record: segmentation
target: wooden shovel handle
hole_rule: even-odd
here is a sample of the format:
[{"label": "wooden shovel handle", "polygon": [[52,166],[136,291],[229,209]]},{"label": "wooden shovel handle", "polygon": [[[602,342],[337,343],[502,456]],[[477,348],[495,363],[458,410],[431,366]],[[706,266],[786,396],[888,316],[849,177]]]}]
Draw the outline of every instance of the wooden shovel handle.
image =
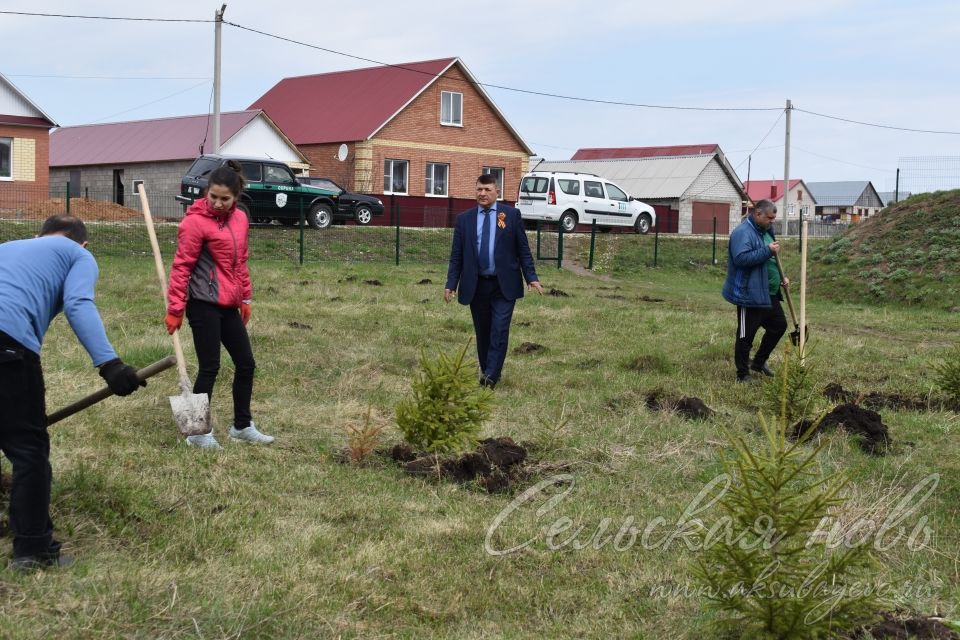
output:
[{"label": "wooden shovel handle", "polygon": [[[791,316],[791,318],[795,327],[799,327],[789,291],[788,287],[780,286],[785,296]],[[780,258],[778,253],[774,253],[775,260],[781,276],[781,281],[784,277],[784,272]]]},{"label": "wooden shovel handle", "polygon": [[[167,296],[166,274],[156,236],[149,204],[143,183],[137,185],[143,213],[152,249],[157,274],[160,281],[163,303],[166,310]],[[186,369],[185,361],[178,333],[176,330],[172,336],[181,389],[189,392],[191,387]]]},{"label": "wooden shovel handle", "polygon": [[[106,387],[47,416],[47,422],[48,426],[91,406],[113,395],[109,387]],[[139,380],[143,381],[173,366],[176,362],[174,355],[163,359],[137,371],[137,376]]]}]

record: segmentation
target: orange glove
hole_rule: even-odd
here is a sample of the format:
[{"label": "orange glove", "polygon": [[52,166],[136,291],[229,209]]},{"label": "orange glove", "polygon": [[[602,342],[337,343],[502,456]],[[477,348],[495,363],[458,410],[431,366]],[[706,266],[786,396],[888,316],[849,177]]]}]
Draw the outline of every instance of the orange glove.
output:
[{"label": "orange glove", "polygon": [[251,304],[248,302],[244,302],[239,307],[241,318],[245,327],[247,325],[250,319],[251,315]]},{"label": "orange glove", "polygon": [[178,316],[168,313],[167,313],[164,320],[168,334],[172,334],[182,326],[183,316]]}]

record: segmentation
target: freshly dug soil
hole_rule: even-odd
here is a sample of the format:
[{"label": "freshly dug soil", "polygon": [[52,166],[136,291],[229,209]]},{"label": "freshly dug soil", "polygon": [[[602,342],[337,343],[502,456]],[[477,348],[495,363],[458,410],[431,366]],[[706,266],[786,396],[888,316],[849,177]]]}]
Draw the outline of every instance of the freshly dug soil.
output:
[{"label": "freshly dug soil", "polygon": [[528,342],[524,342],[512,351],[516,354],[526,354],[538,352],[543,350],[546,348],[542,345],[537,343]]},{"label": "freshly dug soil", "polygon": [[[876,412],[853,403],[845,403],[837,406],[829,413],[823,419],[814,431],[812,435],[823,433],[830,429],[840,428],[857,436],[858,442],[864,451],[876,455],[882,455],[886,454],[891,444],[888,429],[883,423],[880,415]],[[795,440],[814,424],[812,420],[804,419],[794,425],[792,431],[792,436]]]},{"label": "freshly dug soil", "polygon": [[850,390],[846,390],[837,382],[827,384],[824,390],[824,396],[835,402],[854,403],[875,409],[887,408],[897,410],[921,411],[919,412],[945,410],[959,411],[960,407],[946,399],[940,398],[923,398],[898,394],[889,394],[878,392],[869,392],[865,394],[860,394]]},{"label": "freshly dug soil", "polygon": [[[86,221],[124,221],[133,219],[143,221],[143,214],[138,210],[125,207],[112,202],[92,200],[76,197],[70,197],[70,214]],[[23,216],[27,219],[43,220],[52,215],[66,212],[66,205],[65,198],[50,198],[50,199],[28,205],[23,210]]]},{"label": "freshly dug soil", "polygon": [[489,493],[506,492],[521,474],[521,470],[528,457],[528,451],[508,437],[488,438],[481,441],[476,451],[466,453],[457,457],[439,457],[435,455],[417,452],[405,444],[395,445],[390,451],[389,456],[396,462],[402,465],[405,471],[411,475],[440,477],[446,480],[461,484],[475,481]]},{"label": "freshly dug soil", "polygon": [[881,612],[882,621],[861,630],[851,637],[854,640],[866,638],[868,632],[872,638],[879,640],[889,639],[898,640],[960,640],[960,633],[955,632],[938,620],[923,616],[909,617],[903,617],[891,612]]},{"label": "freshly dug soil", "polygon": [[659,303],[664,302],[664,299],[651,297],[647,295],[643,295],[638,298],[642,301],[654,303]]},{"label": "freshly dug soil", "polygon": [[714,412],[701,399],[694,397],[687,397],[673,398],[663,395],[662,390],[658,389],[649,393],[646,398],[645,403],[649,409],[659,411],[673,411],[686,418],[696,420],[704,420],[710,417]]},{"label": "freshly dug soil", "polygon": [[311,325],[302,323],[296,321],[292,321],[287,323],[290,328],[305,330],[312,330],[313,328]]},{"label": "freshly dug soil", "polygon": [[432,284],[432,280],[428,278],[424,278],[417,282],[418,285],[427,285]]},{"label": "freshly dug soil", "polygon": [[554,288],[550,288],[547,295],[558,297],[569,297],[569,294],[562,290]]}]

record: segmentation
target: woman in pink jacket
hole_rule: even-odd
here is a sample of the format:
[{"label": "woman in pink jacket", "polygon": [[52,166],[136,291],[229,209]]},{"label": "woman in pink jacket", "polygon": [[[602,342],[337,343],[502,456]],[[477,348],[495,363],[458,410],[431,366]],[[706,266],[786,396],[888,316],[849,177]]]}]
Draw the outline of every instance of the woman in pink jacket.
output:
[{"label": "woman in pink jacket", "polygon": [[[258,431],[251,417],[250,405],[255,367],[250,341],[245,327],[250,318],[252,290],[248,268],[248,218],[235,206],[245,186],[239,163],[232,161],[210,173],[206,196],[192,203],[179,227],[177,248],[171,272],[165,325],[171,334],[180,327],[185,313],[192,331],[200,369],[192,392],[211,395],[220,368],[220,344],[225,347],[236,367],[233,382],[234,421],[229,430],[230,439],[268,445],[275,439]],[[206,448],[220,448],[212,431],[206,434],[186,437],[186,444]]]}]

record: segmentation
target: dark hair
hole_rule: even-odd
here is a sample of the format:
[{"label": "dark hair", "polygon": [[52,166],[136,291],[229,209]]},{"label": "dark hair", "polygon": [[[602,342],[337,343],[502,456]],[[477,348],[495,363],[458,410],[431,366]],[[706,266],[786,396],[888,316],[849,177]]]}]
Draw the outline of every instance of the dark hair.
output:
[{"label": "dark hair", "polygon": [[87,230],[83,221],[78,218],[68,214],[56,214],[47,218],[42,225],[39,236],[44,236],[56,234],[61,234],[80,244],[86,242],[88,238]]},{"label": "dark hair", "polygon": [[477,183],[482,184],[493,184],[495,185],[497,181],[495,176],[491,174],[481,174],[477,179]]},{"label": "dark hair", "polygon": [[231,159],[211,173],[208,180],[208,188],[212,185],[221,185],[227,187],[235,197],[239,197],[243,191],[245,186],[245,180],[242,175],[242,167],[238,161]]},{"label": "dark hair", "polygon": [[766,213],[771,211],[776,213],[776,207],[772,201],[768,199],[762,199],[756,203],[755,207],[755,211],[759,213]]}]

